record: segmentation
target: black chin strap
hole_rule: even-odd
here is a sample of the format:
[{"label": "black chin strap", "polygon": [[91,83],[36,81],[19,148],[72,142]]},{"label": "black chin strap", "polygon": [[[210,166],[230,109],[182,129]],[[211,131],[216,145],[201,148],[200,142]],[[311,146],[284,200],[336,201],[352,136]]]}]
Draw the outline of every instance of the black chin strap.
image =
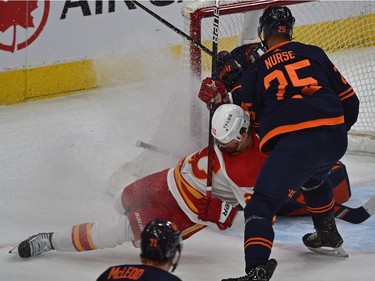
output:
[{"label": "black chin strap", "polygon": [[[179,262],[180,257],[181,255],[179,250],[177,251],[176,252],[174,259],[173,257],[172,263],[172,267],[171,272],[175,272],[174,271],[176,268]],[[176,259],[176,260],[174,263],[173,260]],[[177,259],[176,257],[177,254]]]}]

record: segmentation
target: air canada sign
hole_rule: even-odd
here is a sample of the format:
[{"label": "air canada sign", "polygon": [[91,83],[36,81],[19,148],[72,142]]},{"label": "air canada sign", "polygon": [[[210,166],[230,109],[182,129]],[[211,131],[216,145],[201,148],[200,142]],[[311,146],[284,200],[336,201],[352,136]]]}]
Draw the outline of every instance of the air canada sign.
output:
[{"label": "air canada sign", "polygon": [[[31,45],[41,34],[46,25],[52,4],[55,11],[50,14],[60,14],[59,18],[53,20],[68,20],[71,12],[76,15],[78,13],[85,18],[106,13],[114,13],[117,8],[124,8],[128,10],[133,10],[137,8],[132,2],[123,0],[70,0],[62,1],[40,0],[0,0],[0,52],[3,51],[14,53]],[[182,0],[170,1],[154,1],[150,0],[149,3],[156,7],[164,7],[176,3],[182,3]]]},{"label": "air canada sign", "polygon": [[[39,1],[35,0],[24,1],[14,0],[0,0],[0,50],[14,53],[14,52],[25,48],[33,43],[41,33],[46,24],[48,18],[50,6],[50,0]],[[38,18],[33,17],[33,13],[39,9],[42,10],[38,13]],[[29,31],[27,32],[22,32],[22,29]],[[27,35],[19,35],[19,33]]]}]

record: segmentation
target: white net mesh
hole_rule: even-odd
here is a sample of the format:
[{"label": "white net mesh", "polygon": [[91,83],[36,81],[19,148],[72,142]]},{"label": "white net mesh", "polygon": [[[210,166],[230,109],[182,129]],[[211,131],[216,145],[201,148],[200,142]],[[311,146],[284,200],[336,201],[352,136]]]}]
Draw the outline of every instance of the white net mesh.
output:
[{"label": "white net mesh", "polygon": [[[166,169],[175,166],[183,155],[188,155],[204,147],[208,144],[208,111],[204,104],[198,100],[197,93],[200,85],[200,81],[192,78],[181,69],[174,75],[163,78],[159,77],[148,82],[145,90],[140,85],[138,91],[149,91],[150,95],[157,94],[160,90],[169,92],[170,100],[163,106],[164,110],[160,116],[154,116],[160,121],[156,128],[151,128],[144,123],[144,130],[153,131],[154,133],[150,139],[139,139],[134,145],[134,150],[139,150],[139,154],[133,159],[130,159],[113,173],[109,180],[108,191],[111,195],[115,195],[119,191],[129,184],[140,178],[144,177],[152,173]],[[149,65],[149,68],[154,70],[159,68],[161,59],[165,65],[171,64],[176,65],[175,60],[159,53],[158,64],[154,66]],[[156,103],[155,106],[160,106],[160,103]]]},{"label": "white net mesh", "polygon": [[[337,67],[353,87],[361,100],[361,107],[358,121],[351,130],[349,150],[354,151],[360,151],[370,153],[375,153],[375,45],[375,1],[316,1],[309,3],[299,3],[295,1],[293,5],[288,5],[296,19],[296,23],[293,36],[296,41],[317,45],[324,49]],[[219,36],[219,50],[231,50],[244,42],[257,40],[257,28],[262,9],[254,10],[255,1],[238,1],[233,4],[234,1],[221,1],[222,7],[227,6],[225,10],[232,10],[233,14],[227,11],[225,15],[220,15]],[[200,25],[189,20],[196,7],[208,7],[214,1],[191,1],[183,13],[185,17],[185,30],[190,31],[193,37],[199,28],[201,43],[211,49],[212,26],[213,18],[205,15],[201,8],[200,18]],[[191,69],[199,77],[209,75],[211,64],[211,57],[201,51],[197,55],[191,52],[192,47],[187,41],[184,46],[185,50],[181,58],[182,69]],[[283,5],[287,1],[278,1],[278,4]]]},{"label": "white net mesh", "polygon": [[[308,3],[299,3],[295,1],[288,1],[294,4],[289,6],[296,19],[294,35],[296,41],[318,45],[326,51],[338,68],[355,89],[361,101],[360,116],[350,135],[350,149],[367,153],[375,153],[375,94],[375,1],[323,1]],[[194,48],[190,41],[183,39],[181,56],[177,74],[172,77],[165,78],[167,87],[163,87],[171,92],[169,101],[152,138],[147,140],[140,140],[145,148],[135,148],[141,151],[138,156],[121,167],[113,174],[110,180],[109,192],[113,194],[119,189],[139,178],[149,174],[176,165],[181,155],[186,155],[203,147],[208,144],[208,111],[203,103],[198,100],[197,95],[200,86],[201,76],[210,76],[211,57],[201,50]],[[219,50],[231,50],[244,42],[257,40],[257,33],[258,21],[265,3],[274,1],[264,1],[251,0],[247,1],[220,1],[219,40]],[[184,16],[184,32],[192,37],[211,50],[212,46],[213,18],[208,16],[210,9],[205,8],[213,5],[214,1],[188,1],[187,5],[182,12]],[[199,21],[191,21],[190,15],[199,9],[201,12]],[[174,64],[175,62],[166,58],[164,64]],[[286,1],[278,1],[280,5]]]}]

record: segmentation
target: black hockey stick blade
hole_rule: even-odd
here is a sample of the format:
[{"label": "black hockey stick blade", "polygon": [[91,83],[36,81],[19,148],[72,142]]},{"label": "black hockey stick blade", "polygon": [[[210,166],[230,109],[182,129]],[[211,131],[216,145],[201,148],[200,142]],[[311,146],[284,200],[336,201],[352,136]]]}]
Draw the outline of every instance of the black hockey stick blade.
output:
[{"label": "black hockey stick blade", "polygon": [[178,158],[182,158],[183,156],[183,155],[169,151],[151,144],[144,142],[140,140],[137,140],[136,145],[136,147],[140,147],[154,152],[170,156]]},{"label": "black hockey stick blade", "polygon": [[270,280],[277,266],[277,261],[275,259],[271,259],[267,262],[266,267],[267,276],[268,280]]},{"label": "black hockey stick blade", "polygon": [[337,218],[354,224],[358,224],[363,222],[373,215],[375,212],[375,195],[374,195],[363,205],[357,208],[353,208],[343,205],[335,203],[334,216]]}]

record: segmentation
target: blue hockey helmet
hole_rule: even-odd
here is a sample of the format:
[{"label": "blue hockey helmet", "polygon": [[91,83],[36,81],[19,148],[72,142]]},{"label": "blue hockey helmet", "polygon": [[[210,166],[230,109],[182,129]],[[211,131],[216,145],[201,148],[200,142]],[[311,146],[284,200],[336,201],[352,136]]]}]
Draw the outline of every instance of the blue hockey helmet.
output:
[{"label": "blue hockey helmet", "polygon": [[141,234],[141,257],[152,260],[161,261],[168,261],[172,260],[173,271],[177,265],[179,258],[183,245],[181,233],[177,228],[176,224],[169,221],[165,221],[156,219],[149,222]]},{"label": "blue hockey helmet", "polygon": [[292,15],[290,9],[285,6],[272,6],[274,7],[269,7],[264,10],[263,14],[260,18],[259,21],[258,34],[259,38],[263,41],[267,38],[272,35],[278,34],[282,34],[286,35],[290,39],[292,39],[293,27],[296,19]]}]

